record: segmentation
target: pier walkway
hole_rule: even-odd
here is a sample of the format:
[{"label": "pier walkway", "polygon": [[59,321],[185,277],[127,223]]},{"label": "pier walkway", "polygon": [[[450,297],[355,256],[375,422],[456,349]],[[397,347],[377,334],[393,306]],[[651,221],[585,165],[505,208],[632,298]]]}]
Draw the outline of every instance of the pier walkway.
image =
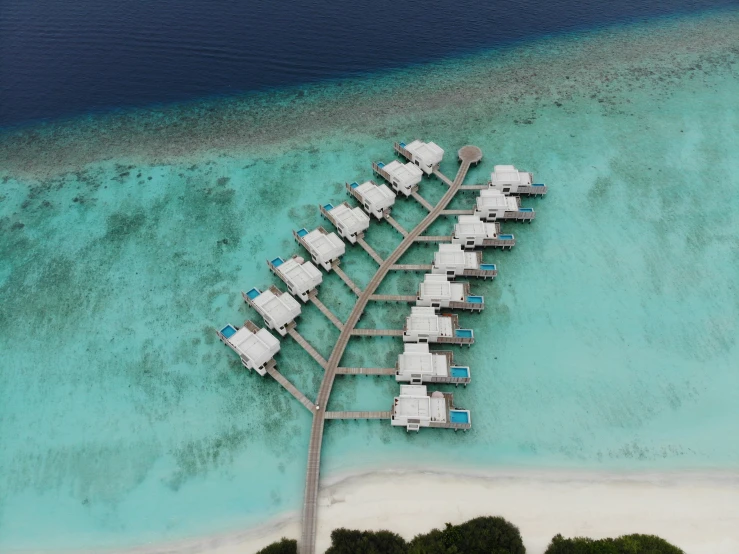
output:
[{"label": "pier walkway", "polygon": [[382,265],[383,260],[376,252],[364,239],[363,234],[357,237],[357,243],[372,257],[374,261],[378,263],[378,265]]},{"label": "pier walkway", "polygon": [[426,210],[430,212],[434,209],[432,205],[427,201],[415,190],[411,193],[411,194],[413,198],[419,202]]},{"label": "pier walkway", "polygon": [[393,368],[370,368],[362,367],[356,368],[342,367],[338,367],[336,371],[337,374],[348,375],[395,375],[397,369]]},{"label": "pier walkway", "polygon": [[375,294],[370,296],[370,301],[391,302],[403,302],[412,303],[416,301],[418,297],[411,295],[379,295]]},{"label": "pier walkway", "polygon": [[297,331],[294,322],[287,326],[287,332],[322,368],[326,369],[328,362],[301,336]]},{"label": "pier walkway", "polygon": [[446,216],[470,215],[474,215],[475,209],[454,209],[452,210],[446,210],[442,211],[441,215]]},{"label": "pier walkway", "polygon": [[431,242],[436,243],[447,242],[451,242],[453,237],[450,235],[448,236],[419,236],[415,238],[415,242]]},{"label": "pier walkway", "polygon": [[337,260],[332,266],[333,270],[357,296],[360,296],[362,291],[346,274],[340,267]]},{"label": "pier walkway", "polygon": [[352,336],[403,336],[404,332],[403,330],[393,329],[354,329],[350,332]]},{"label": "pier walkway", "polygon": [[450,180],[444,175],[440,172],[438,167],[437,167],[433,169],[433,174],[448,186],[452,186],[453,184],[451,180]]},{"label": "pier walkway", "polygon": [[315,412],[315,405],[286,378],[277,370],[273,361],[267,365],[266,370],[268,374],[269,374],[277,381],[293,396],[311,412]]},{"label": "pier walkway", "polygon": [[329,308],[324,305],[317,295],[317,292],[314,288],[309,294],[309,298],[316,307],[341,331],[345,327],[337,316],[331,312]]},{"label": "pier walkway", "polygon": [[431,271],[434,267],[430,264],[397,264],[392,266],[391,266],[390,270],[395,271]]},{"label": "pier walkway", "polygon": [[306,483],[302,515],[302,530],[299,550],[301,554],[315,554],[315,549],[321,452],[327,406],[339,364],[351,337],[356,335],[355,327],[369,300],[390,269],[416,240],[437,218],[446,207],[458,191],[471,165],[479,163],[482,158],[482,150],[473,146],[465,146],[457,152],[461,164],[453,183],[437,204],[421,222],[405,237],[388,258],[384,260],[364,291],[359,296],[329,358],[318,393],[311,432],[306,471]]},{"label": "pier walkway", "polygon": [[390,215],[388,213],[385,217],[389,224],[404,237],[408,236],[408,232]]},{"label": "pier walkway", "polygon": [[462,191],[480,191],[489,188],[489,186],[487,185],[465,185],[460,187],[461,192]]},{"label": "pier walkway", "polygon": [[324,419],[334,420],[339,419],[370,419],[374,420],[381,419],[391,419],[391,411],[328,411],[324,413]]}]

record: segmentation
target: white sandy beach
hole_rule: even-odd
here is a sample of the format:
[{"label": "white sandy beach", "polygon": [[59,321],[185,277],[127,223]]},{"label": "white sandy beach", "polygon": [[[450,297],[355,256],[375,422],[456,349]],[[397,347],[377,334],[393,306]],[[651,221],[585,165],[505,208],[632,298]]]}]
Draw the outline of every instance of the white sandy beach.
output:
[{"label": "white sandy beach", "polygon": [[[688,554],[736,554],[739,550],[739,472],[692,473],[687,472],[659,473],[543,472],[518,470],[462,475],[438,472],[413,473],[392,471],[358,474],[330,479],[321,491],[317,551],[322,552],[330,545],[330,532],[337,527],[360,529],[388,529],[408,538],[448,522],[459,523],[479,515],[502,515],[520,528],[528,554],[541,554],[556,533],[572,536],[608,537],[631,533],[656,534],[683,548]],[[231,534],[125,550],[117,554],[191,554],[205,552],[212,554],[250,554],[281,537],[300,538],[299,514],[290,514],[257,528]]]}]

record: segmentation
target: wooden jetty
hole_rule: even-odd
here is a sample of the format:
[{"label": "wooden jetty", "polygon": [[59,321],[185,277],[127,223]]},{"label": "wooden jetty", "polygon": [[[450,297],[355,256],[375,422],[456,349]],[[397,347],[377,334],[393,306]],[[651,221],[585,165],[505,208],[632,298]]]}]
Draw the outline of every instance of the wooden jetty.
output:
[{"label": "wooden jetty", "polygon": [[403,336],[404,331],[397,329],[355,329],[357,328],[351,330],[351,336]]},{"label": "wooden jetty", "polygon": [[390,270],[395,271],[404,271],[423,272],[427,272],[433,270],[433,266],[430,264],[398,264],[391,266]]},{"label": "wooden jetty", "polygon": [[266,367],[266,371],[294,397],[311,412],[315,412],[315,405],[285,377],[276,369],[274,361],[273,359]]},{"label": "wooden jetty", "polygon": [[433,169],[433,174],[448,186],[452,186],[452,181],[450,180],[440,172],[438,168]]},{"label": "wooden jetty", "polygon": [[441,212],[441,215],[446,216],[470,215],[474,215],[475,211],[474,209],[453,209],[451,210],[445,210]]},{"label": "wooden jetty", "polygon": [[489,188],[489,185],[481,185],[475,184],[477,185],[466,185],[460,186],[460,190],[463,191],[478,191],[483,190]]},{"label": "wooden jetty", "polygon": [[405,237],[409,234],[408,233],[389,213],[385,215],[385,218],[392,227],[397,231],[404,237]]},{"label": "wooden jetty", "polygon": [[423,206],[426,210],[430,212],[433,210],[433,206],[420,195],[417,191],[418,190],[413,190],[411,194],[411,196]]},{"label": "wooden jetty", "polygon": [[340,331],[343,330],[344,326],[340,319],[327,307],[323,303],[317,296],[317,292],[315,289],[309,293],[309,299]]},{"label": "wooden jetty", "polygon": [[391,416],[391,411],[325,411],[323,418],[328,420],[347,419],[390,420]]},{"label": "wooden jetty", "polygon": [[416,302],[418,296],[408,295],[386,295],[376,294],[370,296],[370,301],[389,302],[404,302],[411,303]]},{"label": "wooden jetty", "polygon": [[453,237],[451,235],[447,236],[417,236],[415,239],[416,242],[427,242],[436,243],[451,242]]},{"label": "wooden jetty", "polygon": [[383,260],[376,252],[364,239],[363,233],[357,236],[357,243],[372,257],[374,261],[378,263],[378,265],[382,265]]},{"label": "wooden jetty", "polygon": [[288,325],[287,330],[288,334],[317,362],[322,368],[326,369],[328,363],[315,348],[310,345],[297,331],[294,322]]},{"label": "wooden jetty", "polygon": [[362,291],[340,267],[338,260],[332,264],[332,268],[334,271],[345,283],[357,296],[361,295]]},{"label": "wooden jetty", "polygon": [[395,375],[396,371],[395,367],[387,368],[376,368],[358,367],[360,368],[352,367],[338,367],[336,371],[337,374],[346,375]]}]

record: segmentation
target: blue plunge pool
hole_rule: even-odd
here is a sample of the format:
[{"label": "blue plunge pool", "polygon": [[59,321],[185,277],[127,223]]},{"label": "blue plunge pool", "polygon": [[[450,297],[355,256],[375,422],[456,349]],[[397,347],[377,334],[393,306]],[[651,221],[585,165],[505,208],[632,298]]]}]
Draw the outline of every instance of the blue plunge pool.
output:
[{"label": "blue plunge pool", "polygon": [[235,327],[234,328],[231,324],[227,324],[223,329],[221,329],[220,333],[227,339],[233,336],[237,331]]},{"label": "blue plunge pool", "polygon": [[284,261],[282,258],[278,257],[274,259],[271,262],[274,267],[278,267],[284,263]]},{"label": "blue plunge pool", "polygon": [[514,239],[514,235],[510,234],[500,234],[498,237],[502,240],[512,240]]},{"label": "blue plunge pool", "polygon": [[261,290],[260,292],[257,288],[253,288],[247,292],[247,296],[252,300],[256,298],[261,295]]},{"label": "blue plunge pool", "polygon": [[385,164],[382,162],[377,162],[377,166],[380,168],[383,168]]},{"label": "blue plunge pool", "polygon": [[465,410],[450,410],[450,422],[458,424],[470,424],[470,416],[469,411]]},{"label": "blue plunge pool", "polygon": [[329,203],[325,205],[324,204],[324,209],[327,211],[333,210],[334,208],[335,207],[331,204]]},{"label": "blue plunge pool", "polygon": [[533,208],[519,208],[519,211],[522,212],[532,212],[534,211]]},{"label": "blue plunge pool", "polygon": [[455,336],[461,338],[472,338],[473,336],[473,331],[470,329],[456,329],[455,332]]},{"label": "blue plunge pool", "polygon": [[467,303],[483,304],[484,300],[485,299],[481,296],[467,296]]},{"label": "blue plunge pool", "polygon": [[353,182],[350,186],[350,188],[354,189],[358,187],[359,186],[357,182]]},{"label": "blue plunge pool", "polygon": [[303,237],[307,235],[308,233],[308,231],[304,228],[303,228],[299,230],[298,229],[297,233],[299,237]]},{"label": "blue plunge pool", "polygon": [[456,378],[470,378],[470,371],[468,367],[458,366],[452,366],[450,369],[451,377]]},{"label": "blue plunge pool", "polygon": [[480,264],[480,269],[487,271],[492,271],[496,270],[496,265],[494,264]]}]

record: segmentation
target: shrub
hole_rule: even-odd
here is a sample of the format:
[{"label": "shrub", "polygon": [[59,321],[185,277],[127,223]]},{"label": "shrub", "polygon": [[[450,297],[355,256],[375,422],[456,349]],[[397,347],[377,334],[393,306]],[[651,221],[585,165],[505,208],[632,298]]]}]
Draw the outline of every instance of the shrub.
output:
[{"label": "shrub", "polygon": [[654,535],[645,535],[635,534],[621,536],[617,538],[593,539],[581,537],[565,538],[559,533],[552,540],[545,554],[684,554],[683,550]]},{"label": "shrub", "polygon": [[416,536],[409,545],[408,554],[525,554],[525,548],[518,528],[501,517],[479,517],[458,525],[447,524],[444,530],[434,530],[429,533]]},{"label": "shrub", "polygon": [[405,540],[397,534],[387,531],[357,531],[340,528],[334,530],[331,534],[332,544],[325,554],[407,554],[407,544]]},{"label": "shrub", "polygon": [[297,541],[283,538],[279,541],[271,544],[256,553],[258,554],[297,554]]}]

